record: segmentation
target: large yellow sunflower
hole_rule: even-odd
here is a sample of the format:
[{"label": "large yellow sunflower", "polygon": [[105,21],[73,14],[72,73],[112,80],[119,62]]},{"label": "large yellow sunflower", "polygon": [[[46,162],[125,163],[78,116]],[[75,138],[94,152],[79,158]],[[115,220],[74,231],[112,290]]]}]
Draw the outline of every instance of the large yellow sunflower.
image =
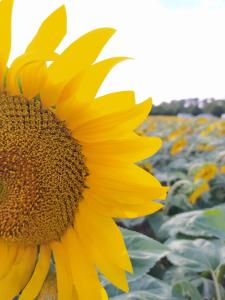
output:
[{"label": "large yellow sunflower", "polygon": [[[51,259],[54,259],[57,277],[57,291],[58,299],[97,300],[108,298],[98,279],[98,271],[102,273],[115,285],[124,291],[128,290],[125,271],[131,272],[132,268],[122,236],[113,218],[133,218],[152,213],[161,208],[161,204],[152,200],[165,198],[166,191],[154,177],[137,166],[135,162],[155,153],[161,145],[160,139],[153,137],[139,137],[133,132],[148,114],[151,106],[151,100],[135,105],[134,93],[129,91],[117,92],[96,98],[96,94],[101,84],[112,67],[125,58],[112,58],[94,63],[101,50],[115,31],[109,28],[101,28],[88,33],[73,43],[60,56],[54,52],[66,32],[66,13],[63,5],[46,19],[24,53],[13,61],[9,69],[7,65],[11,41],[11,17],[13,0],[1,0],[0,5],[0,241],[0,300],[11,300],[18,294],[20,300],[32,300],[38,296],[48,272]],[[47,68],[46,61],[53,62]]]}]

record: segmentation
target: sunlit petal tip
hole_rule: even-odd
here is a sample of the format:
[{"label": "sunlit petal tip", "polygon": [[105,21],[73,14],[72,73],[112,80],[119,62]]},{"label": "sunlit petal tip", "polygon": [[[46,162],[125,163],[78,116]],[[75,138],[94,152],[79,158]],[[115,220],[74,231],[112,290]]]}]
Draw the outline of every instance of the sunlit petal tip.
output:
[{"label": "sunlit petal tip", "polygon": [[128,60],[135,60],[135,58],[133,57],[127,57]]},{"label": "sunlit petal tip", "polygon": [[[149,144],[150,142],[153,146],[154,145],[155,148],[153,153],[149,154],[149,157],[153,155],[159,151],[163,144],[163,142],[161,138],[160,137],[150,136],[152,137],[147,137],[148,140],[149,138]],[[140,138],[146,139],[146,137],[142,137]]]},{"label": "sunlit petal tip", "polygon": [[149,103],[150,109],[152,106],[152,102],[153,104],[152,97],[150,97],[148,98],[143,102],[145,102]]},{"label": "sunlit petal tip", "polygon": [[130,57],[121,57],[121,61],[130,60],[134,60],[134,58]]},{"label": "sunlit petal tip", "polygon": [[107,294],[104,288],[102,286],[101,291],[101,299],[99,300],[108,300],[109,299]]},{"label": "sunlit petal tip", "polygon": [[126,271],[131,274],[133,274],[134,273],[133,266],[131,262],[131,261],[130,259],[130,264],[127,269]]},{"label": "sunlit petal tip", "polygon": [[162,195],[158,197],[160,200],[166,200],[168,192],[169,192],[170,187],[164,187],[163,185],[162,190]]},{"label": "sunlit petal tip", "polygon": [[[67,31],[67,20],[66,9],[64,5],[62,5],[49,16],[42,24],[37,32],[35,36],[26,49],[25,53],[36,53],[48,55],[53,53],[65,35]],[[54,29],[57,27],[57,30]]]},{"label": "sunlit petal tip", "polygon": [[102,28],[97,28],[92,30],[80,38],[81,39],[87,37],[85,38],[90,39],[95,36],[98,36],[105,39],[105,43],[107,43],[107,41],[111,39],[111,37],[118,31],[114,28],[110,27],[100,27]]},{"label": "sunlit petal tip", "polygon": [[145,118],[150,114],[152,107],[152,98],[150,97],[148,98],[139,104],[140,105],[141,105],[146,114]]},{"label": "sunlit petal tip", "polygon": [[117,31],[115,28],[109,27],[101,27],[103,28],[98,28],[92,31],[104,31],[108,33],[108,36],[111,36],[109,35],[113,36]]}]

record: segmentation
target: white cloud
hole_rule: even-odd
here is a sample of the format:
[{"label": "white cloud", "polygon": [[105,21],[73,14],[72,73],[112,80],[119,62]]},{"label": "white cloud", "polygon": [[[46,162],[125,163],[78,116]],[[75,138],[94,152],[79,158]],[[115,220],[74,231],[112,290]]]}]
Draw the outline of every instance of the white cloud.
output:
[{"label": "white cloud", "polygon": [[218,97],[225,97],[225,77],[224,73],[225,67],[225,6],[223,0],[199,0],[199,5],[192,9],[186,9],[172,10],[161,5],[159,0],[51,0],[32,1],[28,0],[16,0],[14,15],[14,31],[15,37],[13,45],[14,49],[12,57],[22,52],[25,46],[38,27],[40,23],[52,10],[65,3],[68,10],[69,29],[67,37],[60,48],[60,51],[75,38],[87,31],[100,26],[106,27],[111,26],[117,28],[118,32],[104,50],[101,58],[117,55],[122,55],[134,57],[134,61],[128,61],[117,67],[108,78],[101,89],[100,94],[119,89],[132,89],[136,91],[138,100],[152,96],[155,103],[170,99],[196,96],[201,97],[213,96]]}]

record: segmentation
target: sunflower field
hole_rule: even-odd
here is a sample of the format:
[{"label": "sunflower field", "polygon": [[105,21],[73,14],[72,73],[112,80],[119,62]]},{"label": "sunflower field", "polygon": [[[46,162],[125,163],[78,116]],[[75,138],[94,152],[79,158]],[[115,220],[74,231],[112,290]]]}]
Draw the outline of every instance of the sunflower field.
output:
[{"label": "sunflower field", "polygon": [[176,300],[189,299],[193,300],[210,299],[225,300],[225,160],[225,121],[219,119],[199,117],[193,118],[163,117],[150,117],[138,130],[139,135],[160,136],[163,141],[163,146],[159,152],[149,159],[142,161],[140,165],[159,179],[162,184],[169,187],[168,197],[162,210],[150,216],[131,220],[125,219],[118,220],[122,230],[134,268],[134,273],[128,276],[130,290],[129,294],[124,294],[103,279],[103,281],[111,300]]},{"label": "sunflower field", "polygon": [[118,56],[95,62],[105,45],[115,32],[113,28],[104,27],[92,30],[73,42],[61,53],[54,52],[67,32],[67,13],[64,5],[55,10],[41,25],[26,49],[9,64],[12,37],[11,32],[13,0],[1,0],[0,5],[0,259],[0,300],[163,300],[225,300],[225,128],[225,120],[209,117],[147,117],[152,105],[151,98],[137,105],[134,91],[113,92],[99,97],[98,92],[106,77],[113,67],[128,58]]}]

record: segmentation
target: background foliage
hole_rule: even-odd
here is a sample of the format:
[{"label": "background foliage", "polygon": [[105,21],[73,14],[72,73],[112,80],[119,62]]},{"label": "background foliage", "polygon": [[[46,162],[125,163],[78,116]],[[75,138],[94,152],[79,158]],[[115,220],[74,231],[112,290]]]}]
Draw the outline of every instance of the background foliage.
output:
[{"label": "background foliage", "polygon": [[122,230],[134,267],[134,274],[128,274],[130,292],[125,294],[115,288],[104,279],[103,281],[112,300],[180,300],[225,299],[225,172],[225,122],[218,119],[195,118],[185,119],[174,117],[150,117],[139,130],[140,134],[161,136],[164,142],[163,148],[154,156],[140,163],[142,167],[155,175],[165,185],[169,185],[170,189],[164,209],[153,215],[132,220],[118,220]]},{"label": "background foliage", "polygon": [[206,99],[202,100],[201,100],[197,98],[192,98],[190,99],[176,100],[169,102],[171,103],[165,102],[163,102],[157,106],[153,106],[153,111],[152,109],[151,115],[176,115],[180,113],[182,113],[191,114],[195,116],[201,114],[211,114],[219,117],[223,114],[225,114],[225,100]]}]

